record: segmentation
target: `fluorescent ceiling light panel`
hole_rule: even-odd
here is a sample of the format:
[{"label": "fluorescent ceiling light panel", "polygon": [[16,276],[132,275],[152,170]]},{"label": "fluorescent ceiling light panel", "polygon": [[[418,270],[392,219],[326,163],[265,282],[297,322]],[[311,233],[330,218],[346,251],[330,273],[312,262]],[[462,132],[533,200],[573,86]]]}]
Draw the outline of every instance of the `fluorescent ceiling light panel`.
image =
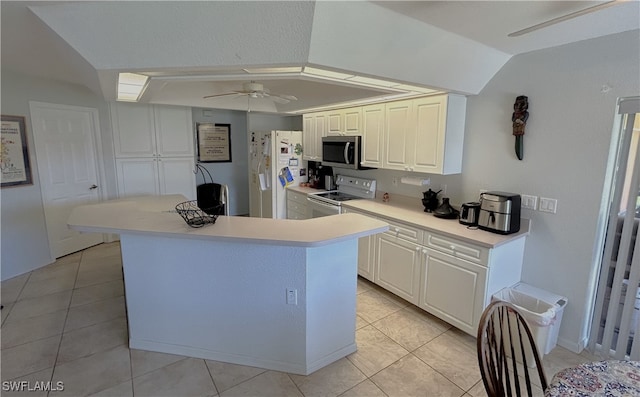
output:
[{"label": "fluorescent ceiling light panel", "polygon": [[299,73],[302,71],[302,67],[273,67],[269,68],[257,68],[243,69],[246,73],[253,74],[263,74],[294,73]]},{"label": "fluorescent ceiling light panel", "polygon": [[345,80],[352,82],[356,82],[372,86],[377,86],[390,88],[391,87],[398,85],[396,82],[364,77],[360,76],[354,76]]},{"label": "fluorescent ceiling light panel", "polygon": [[305,67],[303,72],[312,75],[324,77],[332,79],[344,80],[351,77],[354,77],[354,75],[320,69],[309,67]]},{"label": "fluorescent ceiling light panel", "polygon": [[132,73],[119,73],[118,84],[118,95],[117,100],[122,101],[137,102],[146,88],[148,83],[149,77],[144,75]]}]

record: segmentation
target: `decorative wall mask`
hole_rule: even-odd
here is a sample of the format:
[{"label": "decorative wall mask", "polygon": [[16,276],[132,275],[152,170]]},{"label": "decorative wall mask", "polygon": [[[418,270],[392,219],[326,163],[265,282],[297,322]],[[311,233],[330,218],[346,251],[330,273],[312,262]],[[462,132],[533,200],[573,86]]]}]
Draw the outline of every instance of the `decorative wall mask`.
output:
[{"label": "decorative wall mask", "polygon": [[525,133],[525,128],[527,120],[529,116],[528,107],[528,96],[518,96],[514,104],[514,111],[512,115],[512,120],[513,134],[515,137],[515,152],[519,160],[523,160],[523,137]]}]

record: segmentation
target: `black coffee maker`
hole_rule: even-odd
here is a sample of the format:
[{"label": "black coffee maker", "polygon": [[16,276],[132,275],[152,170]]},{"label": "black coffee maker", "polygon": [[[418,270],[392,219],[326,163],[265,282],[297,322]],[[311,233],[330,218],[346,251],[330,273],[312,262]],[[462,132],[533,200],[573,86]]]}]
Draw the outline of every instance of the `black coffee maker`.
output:
[{"label": "black coffee maker", "polygon": [[423,197],[422,201],[424,208],[424,212],[433,212],[439,205],[439,201],[437,196],[442,190],[436,192],[430,189],[427,191],[423,192]]}]

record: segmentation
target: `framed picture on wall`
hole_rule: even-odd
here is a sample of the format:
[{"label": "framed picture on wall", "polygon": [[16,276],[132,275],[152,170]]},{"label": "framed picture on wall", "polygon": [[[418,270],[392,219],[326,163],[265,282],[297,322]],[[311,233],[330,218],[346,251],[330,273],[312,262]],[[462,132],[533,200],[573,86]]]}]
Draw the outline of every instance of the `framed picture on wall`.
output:
[{"label": "framed picture on wall", "polygon": [[29,159],[25,120],[25,116],[11,116],[1,115],[0,148],[1,187],[9,187],[25,185],[30,185],[33,183]]},{"label": "framed picture on wall", "polygon": [[231,139],[230,124],[196,123],[196,127],[198,144],[198,161],[203,163],[212,162],[232,162],[231,151]]}]

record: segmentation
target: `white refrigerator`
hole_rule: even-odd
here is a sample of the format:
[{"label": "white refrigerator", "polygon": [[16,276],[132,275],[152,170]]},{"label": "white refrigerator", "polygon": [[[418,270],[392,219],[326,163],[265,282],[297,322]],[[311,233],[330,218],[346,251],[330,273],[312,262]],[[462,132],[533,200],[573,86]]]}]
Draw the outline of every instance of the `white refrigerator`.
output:
[{"label": "white refrigerator", "polygon": [[264,132],[251,132],[249,138],[249,171],[250,217],[275,218],[286,219],[286,188],[290,186],[296,186],[307,180],[307,172],[306,161],[302,161],[302,131],[266,131]]}]

